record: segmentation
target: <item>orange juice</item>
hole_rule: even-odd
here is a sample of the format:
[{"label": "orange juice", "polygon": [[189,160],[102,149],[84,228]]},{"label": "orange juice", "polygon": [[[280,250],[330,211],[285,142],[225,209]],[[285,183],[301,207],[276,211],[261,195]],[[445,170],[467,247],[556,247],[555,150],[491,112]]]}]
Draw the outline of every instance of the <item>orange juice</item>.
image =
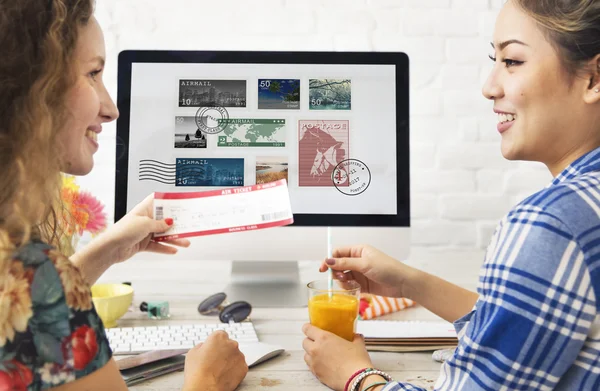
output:
[{"label": "orange juice", "polygon": [[353,340],[355,332],[355,328],[358,315],[359,301],[355,296],[337,293],[333,293],[330,298],[328,292],[310,297],[308,304],[310,323],[315,326],[322,329],[333,333],[349,341]]}]

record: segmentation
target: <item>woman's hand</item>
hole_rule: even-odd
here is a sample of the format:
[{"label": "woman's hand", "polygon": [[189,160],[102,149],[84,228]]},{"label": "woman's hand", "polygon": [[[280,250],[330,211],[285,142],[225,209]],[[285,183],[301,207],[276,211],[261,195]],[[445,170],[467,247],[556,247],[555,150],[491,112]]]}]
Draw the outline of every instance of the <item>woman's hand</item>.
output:
[{"label": "woman's hand", "polygon": [[106,240],[113,248],[114,263],[123,262],[139,252],[146,251],[165,254],[174,254],[179,250],[172,246],[187,247],[190,245],[190,241],[186,239],[177,239],[160,243],[152,241],[152,234],[167,231],[172,223],[172,219],[155,220],[153,217],[153,195],[150,195],[136,206],[127,214],[104,233]]},{"label": "woman's hand", "polygon": [[354,341],[350,342],[332,333],[325,331],[310,324],[305,324],[302,329],[306,337],[303,342],[303,348],[306,352],[304,358],[310,370],[323,384],[335,390],[343,390],[348,379],[357,371],[364,368],[369,368],[373,366],[365,345],[363,337],[359,335],[355,335]]},{"label": "woman's hand", "polygon": [[71,257],[71,261],[80,269],[89,285],[93,285],[100,276],[113,264],[125,261],[139,252],[146,251],[167,254],[174,254],[179,250],[173,246],[188,247],[191,243],[186,239],[177,239],[160,243],[152,241],[153,234],[167,231],[172,223],[169,219],[157,220],[153,219],[153,195],[149,195],[131,211],[104,232],[94,239],[86,246]]},{"label": "woman's hand", "polygon": [[406,297],[404,291],[405,283],[415,274],[415,269],[390,257],[371,246],[363,245],[349,247],[337,248],[333,251],[331,259],[325,260],[318,270],[324,272],[331,268],[333,272],[333,276],[342,283],[353,279],[361,285],[361,292],[390,297]]},{"label": "woman's hand", "polygon": [[245,377],[248,371],[248,367],[244,356],[239,349],[237,342],[229,338],[226,332],[222,331],[217,331],[208,336],[204,343],[198,345],[189,351],[186,356],[184,372],[184,382],[183,391],[189,391],[201,390],[210,391],[231,391],[235,390]]}]

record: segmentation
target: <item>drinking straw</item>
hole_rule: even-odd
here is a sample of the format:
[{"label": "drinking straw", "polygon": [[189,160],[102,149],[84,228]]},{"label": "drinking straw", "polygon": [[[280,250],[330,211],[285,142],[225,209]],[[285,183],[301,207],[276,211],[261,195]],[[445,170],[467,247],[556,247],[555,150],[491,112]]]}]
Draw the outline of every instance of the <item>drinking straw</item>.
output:
[{"label": "drinking straw", "polygon": [[[332,254],[331,233],[331,227],[327,227],[327,244],[328,250],[327,248],[328,259],[332,258]],[[328,270],[328,280],[329,296],[330,300],[332,298],[333,284],[333,273],[331,267],[329,267]]]}]

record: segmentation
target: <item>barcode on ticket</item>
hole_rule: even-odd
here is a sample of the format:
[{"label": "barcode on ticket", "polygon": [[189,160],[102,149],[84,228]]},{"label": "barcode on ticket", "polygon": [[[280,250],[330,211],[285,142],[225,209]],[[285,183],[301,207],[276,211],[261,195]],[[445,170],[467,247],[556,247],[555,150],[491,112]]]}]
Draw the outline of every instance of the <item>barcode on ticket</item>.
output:
[{"label": "barcode on ticket", "polygon": [[155,218],[156,220],[160,220],[163,219],[164,214],[163,207],[164,206],[157,206],[155,209]]},{"label": "barcode on ticket", "polygon": [[282,211],[278,212],[275,212],[261,215],[261,218],[264,223],[266,221],[279,220],[288,216],[288,211]]}]

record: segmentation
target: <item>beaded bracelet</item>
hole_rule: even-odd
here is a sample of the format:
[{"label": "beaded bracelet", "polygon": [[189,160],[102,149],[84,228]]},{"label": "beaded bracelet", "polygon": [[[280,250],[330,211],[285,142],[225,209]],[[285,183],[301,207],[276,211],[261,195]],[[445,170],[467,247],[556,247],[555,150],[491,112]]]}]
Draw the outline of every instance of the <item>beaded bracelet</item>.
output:
[{"label": "beaded bracelet", "polygon": [[392,377],[388,374],[382,371],[372,368],[366,368],[360,375],[354,379],[352,386],[349,391],[358,391],[358,387],[364,378],[370,375],[379,375],[385,378],[388,382],[392,381]]},{"label": "beaded bracelet", "polygon": [[370,389],[380,385],[385,385],[388,383],[386,382],[379,382],[371,384],[369,386],[362,390],[362,391],[366,391],[370,390]]},{"label": "beaded bracelet", "polygon": [[349,386],[353,379],[358,375],[370,369],[371,368],[364,368],[357,371],[353,374],[350,376],[345,385],[344,390],[344,391],[348,391],[349,390]]}]

